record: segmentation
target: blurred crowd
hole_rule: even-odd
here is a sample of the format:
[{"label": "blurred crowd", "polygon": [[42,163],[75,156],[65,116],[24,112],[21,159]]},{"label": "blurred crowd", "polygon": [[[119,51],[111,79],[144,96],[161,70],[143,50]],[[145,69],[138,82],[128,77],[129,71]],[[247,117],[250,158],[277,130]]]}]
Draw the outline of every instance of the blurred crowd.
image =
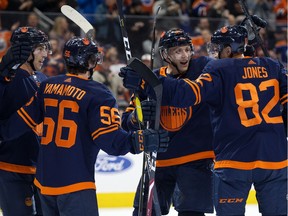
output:
[{"label": "blurred crowd", "polygon": [[[10,45],[9,40],[12,31],[19,26],[29,26],[36,27],[49,35],[51,45],[53,53],[47,59],[42,70],[48,76],[55,76],[66,72],[62,54],[63,45],[69,38],[83,34],[77,26],[61,14],[60,9],[62,5],[70,5],[84,15],[95,28],[95,38],[101,47],[104,54],[104,62],[95,68],[93,79],[106,84],[110,88],[117,99],[119,106],[126,106],[130,96],[120,83],[117,74],[126,61],[117,11],[116,0],[8,0],[0,0],[0,59]],[[123,0],[123,7],[132,55],[141,59],[150,67],[151,49],[153,38],[153,19],[159,6],[162,7],[157,16],[155,40],[155,54],[154,67],[159,67],[164,64],[157,52],[157,46],[161,33],[173,27],[178,27],[192,34],[195,56],[207,55],[206,45],[214,31],[222,26],[238,24],[245,18],[238,0]],[[250,14],[257,15],[267,21],[268,25],[259,32],[269,53],[271,57],[277,59],[287,67],[287,0],[244,0],[248,7]],[[261,49],[256,47],[256,55],[260,56],[264,55]]]}]

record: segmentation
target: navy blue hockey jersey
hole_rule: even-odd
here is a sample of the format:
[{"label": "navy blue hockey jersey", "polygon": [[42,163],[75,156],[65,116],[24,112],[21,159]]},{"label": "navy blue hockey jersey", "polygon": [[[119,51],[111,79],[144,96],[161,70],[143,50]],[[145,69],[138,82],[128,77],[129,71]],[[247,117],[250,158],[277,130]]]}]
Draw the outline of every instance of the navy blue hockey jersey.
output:
[{"label": "navy blue hockey jersey", "polygon": [[34,94],[37,89],[37,85],[35,85],[35,80],[31,79],[30,74],[26,71],[20,68],[18,68],[15,77],[12,81],[8,82],[4,78],[0,76],[0,120],[3,120],[8,118],[15,112],[25,104]]},{"label": "navy blue hockey jersey", "polygon": [[[6,131],[2,133],[3,140],[0,145],[0,169],[2,170],[19,173],[28,174],[35,174],[36,169],[36,165],[38,153],[40,142],[39,133],[41,133],[41,126],[38,126],[34,129],[29,128],[26,132],[19,133],[17,126],[17,122],[13,121],[11,127],[8,128],[4,125],[0,125],[5,128]],[[28,72],[21,69],[18,69],[15,79],[11,83],[15,88],[11,91],[17,91],[18,96],[11,101],[6,101],[6,105],[10,107],[6,113],[5,118],[8,118],[7,114],[14,109],[16,114],[16,108],[19,109],[22,105],[23,107],[35,93],[39,86],[41,82],[47,78],[43,73],[39,72],[35,72],[35,74],[30,76]],[[5,139],[11,135],[8,134],[13,134],[14,138],[9,140]],[[23,89],[18,89],[19,87],[23,87]],[[14,86],[17,82],[19,85]],[[23,121],[21,120],[15,120],[18,121]]]},{"label": "navy blue hockey jersey", "polygon": [[23,119],[22,124],[18,124],[18,128],[22,128],[28,125],[32,128],[38,123],[43,121],[43,132],[37,165],[35,184],[40,190],[42,194],[51,195],[58,195],[86,189],[95,189],[94,176],[94,166],[97,155],[100,149],[111,155],[123,155],[129,152],[134,152],[131,143],[131,134],[126,132],[120,128],[120,116],[115,99],[107,87],[100,83],[90,80],[84,79],[75,75],[68,74],[50,78],[40,84],[40,88],[30,104],[20,109],[17,117]]},{"label": "navy blue hockey jersey", "polygon": [[271,169],[280,169],[287,166],[287,143],[282,116],[281,118],[280,104],[287,106],[287,76],[283,71],[279,63],[269,58],[245,58],[239,59],[231,58],[210,61],[206,66],[202,75],[195,81],[187,79],[181,80],[162,78],[164,90],[166,97],[163,97],[163,104],[166,104],[185,107],[191,105],[195,105],[205,102],[209,104],[211,109],[214,138],[213,144],[216,157],[215,168],[232,168],[248,170],[256,168]]},{"label": "navy blue hockey jersey", "polygon": [[[163,153],[159,152],[157,155],[156,167],[163,167],[177,165],[197,160],[210,158],[214,158],[214,153],[212,149],[212,130],[209,113],[209,109],[207,104],[203,104],[195,106],[183,106],[185,107],[173,106],[167,102],[167,105],[162,103],[161,108],[161,117],[160,121],[161,127],[169,132],[170,140],[168,150]],[[188,71],[184,74],[173,78],[174,79],[185,79],[183,78],[195,79],[200,75],[204,67],[211,58],[201,57],[190,60]],[[123,115],[122,127],[128,131],[127,121],[129,121],[128,115],[135,109],[132,102]],[[167,66],[154,71],[159,77],[173,77],[166,73]],[[164,89],[163,94],[164,99],[167,95]]]}]

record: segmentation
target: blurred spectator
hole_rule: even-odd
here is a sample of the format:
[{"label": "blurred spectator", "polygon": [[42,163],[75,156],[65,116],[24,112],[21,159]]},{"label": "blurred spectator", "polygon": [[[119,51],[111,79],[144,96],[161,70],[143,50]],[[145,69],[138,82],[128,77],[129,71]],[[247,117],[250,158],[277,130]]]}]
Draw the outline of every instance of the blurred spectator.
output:
[{"label": "blurred spectator", "polygon": [[226,7],[229,11],[231,15],[232,14],[236,19],[239,15],[240,16],[244,14],[242,9],[241,5],[240,5],[238,0],[228,0],[230,1],[226,1]]},{"label": "blurred spectator", "polygon": [[[122,80],[118,75],[120,68],[125,66],[126,65],[119,60],[119,59],[117,47],[116,47],[112,45],[106,45],[103,50],[104,54],[104,60],[102,64],[97,66],[97,67],[93,74],[93,80],[100,82],[106,85],[112,92],[116,99],[116,100],[125,99],[125,95],[124,95],[128,90],[125,89],[122,84]],[[127,98],[127,101],[129,101],[129,98]]]},{"label": "blurred spectator", "polygon": [[104,0],[104,2],[98,6],[95,13],[96,35],[96,40],[102,44],[110,44],[112,43],[120,49],[124,51],[121,33],[119,22],[117,9],[116,2],[115,0]]},{"label": "blurred spectator", "polygon": [[198,22],[194,29],[194,30],[193,34],[197,34],[201,33],[201,31],[205,29],[209,30],[210,28],[210,22],[208,18],[207,17],[203,17],[199,19],[198,18]]},{"label": "blurred spectator", "polygon": [[276,15],[277,22],[278,21],[283,21],[283,24],[286,25],[287,25],[287,0],[276,0],[274,3],[273,10]]},{"label": "blurred spectator", "polygon": [[191,8],[190,11],[190,15],[193,17],[206,17],[209,9],[210,7],[210,6],[209,2],[213,2],[209,0],[192,0]]},{"label": "blurred spectator", "polygon": [[212,34],[210,30],[206,28],[201,30],[199,35],[195,36],[192,36],[192,41],[194,48],[194,53],[193,58],[196,58],[202,56],[206,56],[208,55],[207,50],[207,43],[209,43],[211,39]]},{"label": "blurred spectator", "polygon": [[149,68],[151,67],[151,54],[145,53],[147,54],[143,54],[141,57],[141,61]]},{"label": "blurred spectator", "polygon": [[31,0],[10,0],[8,1],[8,5],[6,9],[6,10],[11,11],[28,11],[32,10],[33,6],[33,1]]},{"label": "blurred spectator", "polygon": [[59,46],[59,40],[56,38],[50,38],[50,42],[49,40],[51,46],[52,54],[48,55],[43,64],[42,71],[46,76],[50,77],[66,73],[65,62],[62,56],[62,51]]},{"label": "blurred spectator", "polygon": [[27,24],[24,26],[28,26],[36,28],[46,33],[46,35],[49,31],[49,25],[47,26],[40,25],[40,19],[38,15],[34,12],[30,12],[28,15],[27,20]]},{"label": "blurred spectator", "polygon": [[142,46],[139,46],[139,44],[142,44],[144,40],[148,38],[153,24],[149,17],[143,17],[146,15],[150,15],[146,12],[142,11],[142,4],[140,0],[136,0],[132,2],[132,4],[128,7],[127,8],[126,15],[127,15],[126,19],[126,23],[128,34],[132,36],[130,37],[129,38],[129,42],[131,47],[137,46],[137,49],[133,49],[133,56],[140,58],[144,51]]},{"label": "blurred spectator", "polygon": [[235,23],[235,17],[231,14],[230,14],[229,10],[226,9],[226,1],[224,0],[217,0],[213,6],[209,9],[207,16],[213,18],[224,18],[224,20],[222,19],[218,22],[217,27],[218,28],[220,28],[226,25],[229,25],[232,20],[232,22],[234,21]]},{"label": "blurred spectator", "polygon": [[[158,20],[159,25],[163,26],[168,25],[169,27],[167,28],[176,27],[178,24],[178,20],[176,19],[175,18],[181,15],[181,9],[180,5],[177,1],[171,0],[159,0],[155,2],[153,6],[153,14],[155,15],[160,5],[161,9],[158,14],[159,17]],[[166,19],[164,20],[160,17],[165,17]],[[172,18],[167,19],[167,16]]]},{"label": "blurred spectator", "polygon": [[0,62],[3,56],[6,52],[7,50],[10,46],[10,38],[12,34],[13,33],[9,30],[5,29],[2,28],[1,20],[1,16],[0,19]]},{"label": "blurred spectator", "polygon": [[49,37],[52,38],[57,38],[59,42],[59,46],[61,50],[63,49],[65,42],[69,40],[73,35],[73,34],[69,29],[69,25],[67,21],[66,17],[62,16],[57,16],[54,21],[54,25],[49,33]]},{"label": "blurred spectator", "polygon": [[281,63],[287,67],[287,55],[288,51],[287,42],[287,29],[278,28],[275,32],[274,34],[276,42],[275,46],[275,50],[277,57],[277,58]]},{"label": "blurred spectator", "polygon": [[0,3],[0,10],[5,10],[8,6],[8,0],[1,0]]},{"label": "blurred spectator", "polygon": [[180,9],[181,11],[181,8],[179,2],[172,0],[159,0],[155,2],[153,6],[153,14],[156,14],[156,12],[159,6],[161,7],[161,10],[159,12],[159,16],[177,16],[181,14]]},{"label": "blurred spectator", "polygon": [[[153,68],[158,68],[165,64],[165,62],[163,62],[161,57],[159,53],[158,45],[159,43],[160,37],[164,30],[163,30],[160,28],[159,28],[155,30],[155,39],[154,50],[155,56],[154,54]],[[153,31],[151,31],[148,38],[147,39],[143,41],[142,45],[143,49],[143,53],[151,53],[152,45]]]}]

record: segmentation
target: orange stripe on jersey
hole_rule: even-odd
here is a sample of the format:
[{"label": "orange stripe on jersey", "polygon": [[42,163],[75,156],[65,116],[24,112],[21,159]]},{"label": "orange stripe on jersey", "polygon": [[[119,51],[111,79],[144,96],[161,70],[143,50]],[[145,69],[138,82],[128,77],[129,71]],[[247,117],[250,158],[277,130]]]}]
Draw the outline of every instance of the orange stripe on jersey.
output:
[{"label": "orange stripe on jersey", "polygon": [[282,105],[288,102],[287,101],[288,94],[286,94],[280,98],[281,103]]},{"label": "orange stripe on jersey", "polygon": [[201,102],[201,98],[199,86],[190,80],[188,79],[183,79],[192,89],[195,95],[196,99],[196,100],[194,104],[195,105],[199,104]]},{"label": "orange stripe on jersey", "polygon": [[28,166],[12,164],[3,162],[0,162],[0,169],[3,170],[11,172],[13,172],[25,174],[35,174],[36,172],[36,168],[32,166]]},{"label": "orange stripe on jersey", "polygon": [[164,160],[157,160],[156,162],[156,166],[159,167],[165,167],[170,166],[183,164],[189,162],[203,159],[207,159],[209,158],[214,159],[215,157],[214,152],[212,151],[204,151],[206,152],[201,152],[192,154],[177,158],[170,159]]},{"label": "orange stripe on jersey", "polygon": [[134,111],[135,108],[131,107],[127,107],[125,110],[125,112],[130,112]]},{"label": "orange stripe on jersey", "polygon": [[41,193],[41,194],[48,195],[60,195],[74,192],[83,190],[92,189],[96,190],[96,187],[94,182],[83,182],[72,184],[67,186],[59,187],[52,187],[42,186],[39,181],[35,178],[34,180],[34,184],[40,189]]},{"label": "orange stripe on jersey", "polygon": [[36,126],[36,127],[32,129],[36,135],[41,136],[43,135],[43,122],[37,125]]},{"label": "orange stripe on jersey", "polygon": [[159,73],[160,76],[167,77],[166,73],[166,69],[169,67],[165,66],[167,67],[161,67]]},{"label": "orange stripe on jersey", "polygon": [[203,84],[202,80],[204,80],[210,82],[212,81],[212,78],[210,74],[206,73],[205,74],[201,74],[196,80],[196,82],[200,83],[201,86],[203,86]]},{"label": "orange stripe on jersey", "polygon": [[287,167],[288,160],[286,160],[278,162],[274,162],[260,161],[261,160],[250,162],[244,162],[227,160],[223,160],[221,161],[216,161],[214,167],[215,169],[224,168],[231,168],[243,170],[251,170],[257,168],[273,170],[280,169]]},{"label": "orange stripe on jersey", "polygon": [[23,119],[28,126],[33,129],[34,128],[35,128],[37,124],[36,124],[28,114],[23,108],[20,108],[17,112],[19,116]]},{"label": "orange stripe on jersey", "polygon": [[105,128],[100,128],[96,130],[96,131],[92,133],[92,136],[93,140],[94,140],[100,136],[101,135],[112,132],[113,131],[118,130],[119,126],[115,124],[114,124],[112,125],[111,125]]}]

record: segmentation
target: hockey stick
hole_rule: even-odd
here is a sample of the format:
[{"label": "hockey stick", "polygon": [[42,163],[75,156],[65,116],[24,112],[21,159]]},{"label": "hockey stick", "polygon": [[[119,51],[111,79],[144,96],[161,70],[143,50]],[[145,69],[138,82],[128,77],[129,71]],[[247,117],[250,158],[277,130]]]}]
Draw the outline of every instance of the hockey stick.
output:
[{"label": "hockey stick", "polygon": [[[122,0],[116,0],[119,18],[119,21],[121,29],[125,51],[127,62],[128,63],[132,61],[133,62],[132,56],[126,28],[123,11],[122,9],[123,7]],[[141,105],[137,92],[133,93],[135,94],[136,100],[135,99],[136,107],[136,111],[139,122],[139,123],[140,129],[144,120],[139,119],[139,116],[143,118],[142,113]],[[155,197],[154,201],[156,214],[157,216],[161,216],[161,212],[158,200],[157,191],[153,190],[154,197]],[[144,152],[143,159],[143,165],[141,181],[142,182],[145,174],[145,165],[146,167],[145,159],[145,155],[149,155],[150,154]],[[144,189],[142,192],[143,194],[140,194],[140,198],[142,198],[141,202],[143,203],[144,193]],[[141,68],[134,69],[137,71],[140,69],[141,72],[142,70],[142,63],[137,65]],[[145,78],[147,79],[143,78],[146,82],[150,84],[149,76]],[[159,120],[160,118],[160,106],[159,108]],[[155,75],[152,71],[148,69],[150,73],[151,71],[153,75]],[[162,98],[162,90],[161,92],[161,100]],[[141,208],[138,208],[142,210],[142,208],[143,204],[142,204]],[[157,80],[159,79],[156,76]],[[140,183],[141,186],[143,184],[141,183]],[[159,126],[159,122],[158,120],[158,124]],[[143,215],[138,215],[141,216]]]},{"label": "hockey stick", "polygon": [[[156,187],[154,187],[155,183],[156,161],[157,157],[157,153],[156,151],[151,153],[151,158],[147,157],[145,163],[151,163],[145,166],[148,168],[149,182],[149,186],[147,204],[147,208],[146,216],[151,216],[153,208],[152,203],[154,199],[154,202],[158,202],[158,207],[159,205],[158,195],[156,191]],[[153,87],[156,97],[156,114],[155,118],[154,129],[159,129],[160,121],[160,115],[162,96],[162,92],[163,88],[161,83],[160,85],[158,78],[157,81],[154,77],[155,86]],[[153,71],[155,52],[155,38],[156,24],[157,16],[161,8],[159,5],[155,14],[153,22],[153,32],[151,52],[151,62],[150,67],[151,71]],[[158,212],[161,216],[161,208],[160,210],[155,208],[156,212],[157,213]],[[153,200],[153,195],[155,191],[156,195]],[[148,155],[146,154],[146,156],[150,156]],[[143,185],[143,189],[144,191],[144,187]]]},{"label": "hockey stick", "polygon": [[[145,191],[146,173],[146,169],[149,168],[150,170],[150,167],[147,167],[147,163],[151,161],[150,153],[144,153],[143,156],[142,169],[142,173],[140,183],[140,192],[139,203],[138,216],[142,216],[143,212],[143,204],[145,196]],[[151,50],[151,62],[150,67],[151,71],[153,71],[153,67],[155,52],[155,37],[156,21],[159,10],[160,12],[161,7],[159,6],[157,9],[155,16],[154,15],[152,34],[153,34]],[[147,208],[146,208],[148,212],[152,212],[152,202],[150,203],[151,202],[147,202]],[[148,201],[151,196],[149,192],[148,197]],[[147,128],[149,128],[149,122],[147,122]],[[152,166],[153,166],[153,163],[148,164]],[[149,182],[151,178],[149,175]],[[149,100],[149,96],[147,99]],[[156,162],[156,158],[155,156],[155,160]],[[158,128],[160,127],[158,126],[157,126]],[[158,202],[157,199],[156,202]]]},{"label": "hockey stick", "polygon": [[68,18],[72,21],[79,27],[83,30],[87,38],[92,39],[94,36],[94,29],[92,25],[77,11],[75,9],[68,5],[63,5],[61,8],[61,12]]},{"label": "hockey stick", "polygon": [[[129,62],[128,66],[137,71],[142,78],[152,87],[156,97],[156,109],[154,125],[154,129],[158,131],[160,124],[160,110],[162,98],[162,94],[163,88],[162,84],[159,80],[155,73],[151,70],[142,62],[138,59],[136,58],[132,58]],[[152,152],[152,156],[150,161],[150,155],[149,153],[145,153],[147,158],[146,159],[148,164],[147,164],[149,179],[149,187],[147,205],[147,209],[146,216],[151,216],[152,212],[152,203],[154,203],[155,211],[155,212],[157,216],[161,216],[161,210],[159,204],[157,192],[155,185],[155,178],[156,164],[157,152]],[[137,216],[141,216],[143,215],[139,215]],[[141,174],[144,175],[144,173]],[[139,208],[140,210],[140,205]]]},{"label": "hockey stick", "polygon": [[156,25],[157,16],[161,8],[162,7],[158,6],[156,13],[154,17],[153,24],[153,29],[152,31],[153,35],[152,40],[151,55],[151,61],[150,68],[153,72],[153,68],[155,53],[155,39],[156,41],[155,37]]},{"label": "hockey stick", "polygon": [[263,51],[263,52],[266,57],[270,57],[268,52],[266,48],[264,47],[262,38],[260,37],[255,24],[247,8],[247,7],[246,3],[242,0],[238,0],[239,3],[244,13],[244,14],[248,20],[248,22],[254,34],[257,41],[257,42],[260,46]]}]

